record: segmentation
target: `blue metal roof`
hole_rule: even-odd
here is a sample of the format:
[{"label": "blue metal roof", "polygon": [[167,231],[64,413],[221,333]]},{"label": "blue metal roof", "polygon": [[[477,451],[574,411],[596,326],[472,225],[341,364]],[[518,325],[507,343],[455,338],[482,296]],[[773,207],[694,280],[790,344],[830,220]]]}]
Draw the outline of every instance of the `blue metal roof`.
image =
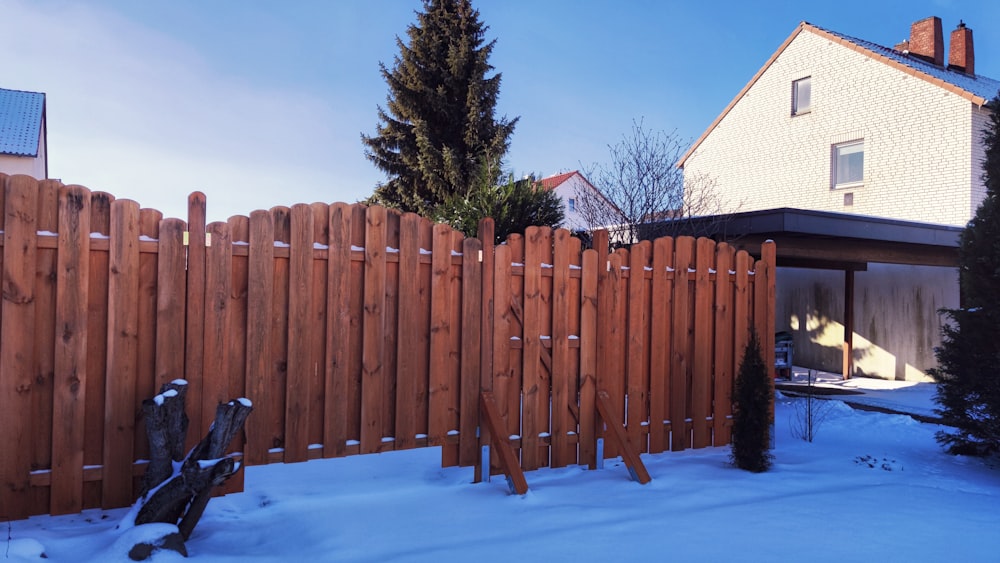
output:
[{"label": "blue metal roof", "polygon": [[45,101],[45,94],[39,93],[4,89],[0,88],[0,154],[37,157],[39,150],[39,144]]},{"label": "blue metal roof", "polygon": [[816,28],[855,44],[867,50],[933,78],[940,80],[953,86],[989,101],[996,97],[1000,91],[1000,81],[980,75],[972,76],[956,70],[950,70],[946,67],[942,67],[884,46],[817,26],[809,24]]}]

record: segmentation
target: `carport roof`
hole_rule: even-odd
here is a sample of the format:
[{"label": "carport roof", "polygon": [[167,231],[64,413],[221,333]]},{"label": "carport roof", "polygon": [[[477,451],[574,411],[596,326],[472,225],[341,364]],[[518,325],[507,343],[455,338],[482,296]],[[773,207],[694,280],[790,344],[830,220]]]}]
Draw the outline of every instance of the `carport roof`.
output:
[{"label": "carport roof", "polygon": [[760,244],[769,239],[776,242],[778,266],[852,270],[866,270],[868,262],[957,267],[959,238],[963,229],[956,226],[906,221],[851,214],[788,208],[772,209],[689,219],[691,231],[703,234],[758,255]]}]

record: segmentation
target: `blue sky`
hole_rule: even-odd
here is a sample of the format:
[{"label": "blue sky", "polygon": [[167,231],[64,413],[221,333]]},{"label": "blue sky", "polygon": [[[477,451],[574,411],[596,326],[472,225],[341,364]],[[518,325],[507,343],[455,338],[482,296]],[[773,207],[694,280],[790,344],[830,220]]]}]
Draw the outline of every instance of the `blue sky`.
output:
[{"label": "blue sky", "polygon": [[[355,201],[368,195],[383,176],[364,157],[359,135],[376,131],[376,105],[383,104],[388,90],[377,69],[380,61],[390,65],[420,4],[418,0],[298,0],[293,2],[169,0],[0,0],[5,27],[0,36],[0,87],[46,92],[51,176],[99,190],[184,218],[187,193],[197,190],[207,193],[209,220],[297,202]],[[490,63],[503,75],[498,113],[520,118],[506,165],[516,173],[550,174],[587,167],[607,159],[607,149],[640,118],[648,129],[673,131],[686,142],[697,137],[802,21],[889,46],[908,37],[910,23],[931,15],[941,16],[946,37],[962,18],[974,32],[977,73],[1000,79],[1000,2],[951,0],[803,2],[604,0],[481,0],[473,2],[497,43]]]}]

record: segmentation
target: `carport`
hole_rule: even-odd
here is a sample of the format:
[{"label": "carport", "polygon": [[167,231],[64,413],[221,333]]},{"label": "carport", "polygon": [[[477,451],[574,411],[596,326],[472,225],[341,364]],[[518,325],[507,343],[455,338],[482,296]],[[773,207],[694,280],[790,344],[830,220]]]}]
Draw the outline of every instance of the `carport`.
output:
[{"label": "carport", "polygon": [[869,263],[901,264],[923,266],[957,267],[959,238],[963,229],[955,226],[905,221],[849,214],[788,208],[755,211],[686,219],[682,232],[711,237],[718,241],[725,241],[738,249],[744,249],[759,258],[761,244],[768,239],[776,241],[777,267],[789,267],[843,271],[844,323],[842,373],[846,380],[854,371],[854,283],[856,271],[867,271]]}]

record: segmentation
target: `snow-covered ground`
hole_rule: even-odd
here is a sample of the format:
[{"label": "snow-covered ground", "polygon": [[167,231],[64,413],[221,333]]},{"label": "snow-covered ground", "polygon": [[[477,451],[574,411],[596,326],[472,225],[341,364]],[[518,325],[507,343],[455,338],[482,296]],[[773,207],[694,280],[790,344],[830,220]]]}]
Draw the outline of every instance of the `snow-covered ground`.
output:
[{"label": "snow-covered ground", "polygon": [[[858,411],[835,399],[812,444],[793,437],[789,429],[796,425],[796,400],[779,394],[776,409],[775,465],[770,472],[755,475],[731,467],[728,447],[642,456],[654,480],[645,486],[629,480],[625,466],[608,460],[604,470],[590,471],[578,467],[528,472],[528,495],[510,496],[503,478],[473,485],[471,468],[439,468],[439,451],[433,448],[247,469],[245,493],[214,499],[187,545],[192,562],[385,561],[669,561],[1000,561],[1000,468],[990,468],[983,460],[946,455],[933,440],[939,426],[918,422],[907,416]],[[125,510],[56,517],[36,517],[11,523],[7,541],[0,541],[0,562],[42,561],[38,555],[44,550],[47,562],[126,561],[127,542],[115,543],[114,526]],[[929,413],[934,386],[855,379],[845,385],[864,390],[868,399]],[[178,554],[158,552],[152,561],[185,561]]]}]

